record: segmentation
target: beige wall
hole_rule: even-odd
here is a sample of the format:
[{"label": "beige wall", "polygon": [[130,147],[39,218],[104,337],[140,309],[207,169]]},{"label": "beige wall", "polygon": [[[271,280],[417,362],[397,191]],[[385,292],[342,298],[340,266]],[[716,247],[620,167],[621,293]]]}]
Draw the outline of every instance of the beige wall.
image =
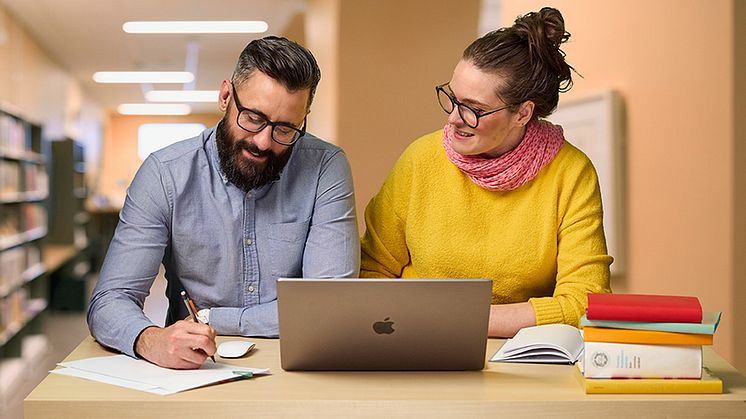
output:
[{"label": "beige wall", "polygon": [[740,371],[746,371],[746,305],[743,300],[746,295],[746,169],[746,118],[746,76],[744,72],[746,68],[746,1],[735,1],[733,25],[734,31],[734,87],[733,91],[734,107],[733,115],[734,119],[734,154],[732,159],[734,179],[734,211],[733,248],[731,254],[734,264],[733,280],[734,288],[731,298],[731,304],[734,313],[732,317],[735,330],[733,345],[734,349],[733,361]]},{"label": "beige wall", "polygon": [[194,114],[186,116],[127,116],[116,114],[109,114],[102,155],[102,165],[105,169],[102,173],[100,180],[99,192],[108,198],[113,206],[121,206],[124,201],[126,190],[139,167],[142,163],[138,156],[137,140],[139,126],[146,123],[201,123],[208,127],[213,126],[222,118],[222,114]]},{"label": "beige wall", "polygon": [[321,70],[321,80],[317,88],[312,107],[308,119],[308,130],[318,136],[334,144],[338,144],[338,128],[339,78],[338,74],[339,66],[338,58],[340,54],[339,49],[339,17],[341,0],[309,0],[307,10],[305,14],[305,44],[313,53],[317,60]]},{"label": "beige wall", "polygon": [[[442,127],[446,118],[436,101],[434,86],[448,80],[465,46],[476,37],[479,1],[375,0],[346,1],[342,0],[314,0],[309,3],[309,15],[324,16],[318,21],[307,21],[308,44],[319,59],[322,72],[322,86],[312,112],[323,118],[322,133],[333,137],[329,140],[342,146],[348,154],[353,170],[359,219],[362,227],[362,214],[366,204],[378,190],[397,158],[408,144],[418,137]],[[315,126],[309,126],[315,132]]]},{"label": "beige wall", "polygon": [[23,117],[40,123],[56,118],[64,111],[67,98],[67,86],[71,81],[62,69],[58,67],[8,12],[0,6],[0,27],[4,31],[0,48],[0,104],[14,112],[21,113]]},{"label": "beige wall", "polygon": [[[600,2],[592,0],[541,1],[535,0],[504,0],[503,5],[503,24],[511,24],[515,16],[550,4],[561,10],[572,38],[564,48],[569,61],[585,78],[577,77],[575,87],[565,98],[577,97],[607,88],[617,89],[624,97],[627,115],[628,142],[627,195],[629,269],[626,280],[612,285],[616,291],[694,295],[699,297],[705,310],[724,310],[724,317],[716,337],[716,350],[732,362],[736,362],[735,340],[743,338],[743,320],[736,324],[733,231],[734,226],[733,91],[734,68],[733,5],[732,1],[666,0],[613,0]],[[743,359],[738,359],[740,369],[746,369]],[[741,301],[746,297],[741,289]]]}]

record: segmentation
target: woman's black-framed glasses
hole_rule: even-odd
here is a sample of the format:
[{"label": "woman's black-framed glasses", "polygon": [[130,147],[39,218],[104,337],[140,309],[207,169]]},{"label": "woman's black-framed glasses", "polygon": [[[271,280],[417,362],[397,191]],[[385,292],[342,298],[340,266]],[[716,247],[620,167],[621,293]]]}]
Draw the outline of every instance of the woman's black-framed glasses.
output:
[{"label": "woman's black-framed glasses", "polygon": [[271,135],[272,140],[279,144],[286,146],[291,146],[306,133],[306,118],[304,118],[303,126],[300,130],[288,122],[275,122],[270,120],[264,115],[255,111],[245,108],[241,105],[236,92],[235,85],[231,82],[233,96],[238,113],[236,121],[238,126],[246,131],[253,133],[258,133],[268,126],[272,126]]},{"label": "woman's black-framed glasses", "polygon": [[445,83],[435,87],[439,103],[442,109],[449,115],[453,112],[454,107],[457,107],[459,115],[466,125],[474,129],[478,126],[480,118],[497,112],[506,109],[510,108],[510,104],[493,110],[481,112],[474,109],[460,102],[451,94],[446,91],[445,88],[450,83]]}]

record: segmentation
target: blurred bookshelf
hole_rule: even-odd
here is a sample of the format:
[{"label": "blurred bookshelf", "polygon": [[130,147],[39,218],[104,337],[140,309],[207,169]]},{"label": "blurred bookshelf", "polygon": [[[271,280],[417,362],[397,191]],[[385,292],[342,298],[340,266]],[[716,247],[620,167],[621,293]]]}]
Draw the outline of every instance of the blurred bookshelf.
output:
[{"label": "blurred bookshelf", "polygon": [[48,165],[49,145],[43,138],[41,126],[0,108],[0,371],[0,410],[26,376],[27,371],[35,365],[49,350],[48,340],[41,333],[40,320],[48,305],[49,286],[42,242],[48,231],[48,207],[49,185]]},{"label": "blurred bookshelf", "polygon": [[86,308],[86,281],[91,269],[89,241],[88,235],[90,216],[84,207],[87,197],[85,150],[82,144],[72,139],[67,138],[51,142],[51,171],[54,175],[51,180],[50,191],[50,208],[54,208],[49,214],[49,230],[44,242],[57,251],[62,252],[71,246],[76,251],[56,269],[50,272],[50,305],[53,310],[66,310],[81,311]]}]

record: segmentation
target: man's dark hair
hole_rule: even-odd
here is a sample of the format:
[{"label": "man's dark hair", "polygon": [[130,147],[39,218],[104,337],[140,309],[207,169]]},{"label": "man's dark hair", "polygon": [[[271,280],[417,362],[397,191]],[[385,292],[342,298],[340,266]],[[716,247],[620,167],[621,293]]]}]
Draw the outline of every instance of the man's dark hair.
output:
[{"label": "man's dark hair", "polygon": [[321,77],[320,69],[313,55],[304,47],[283,37],[269,36],[249,42],[240,55],[232,77],[232,83],[239,85],[251,76],[256,69],[281,83],[289,92],[309,89],[309,97],[306,109],[310,109],[316,89]]}]

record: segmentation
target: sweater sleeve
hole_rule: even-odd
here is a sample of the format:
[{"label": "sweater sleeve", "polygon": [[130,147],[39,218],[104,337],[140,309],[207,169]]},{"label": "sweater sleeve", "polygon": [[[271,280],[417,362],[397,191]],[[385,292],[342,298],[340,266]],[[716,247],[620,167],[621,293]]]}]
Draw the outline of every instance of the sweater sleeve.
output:
[{"label": "sweater sleeve", "polygon": [[609,267],[613,260],[607,253],[603,227],[603,212],[597,174],[588,160],[573,183],[563,185],[569,192],[560,196],[558,216],[557,251],[557,265],[556,286],[552,297],[533,298],[529,300],[535,310],[537,324],[562,323],[578,326],[580,318],[586,311],[588,293],[610,293],[610,272]]},{"label": "sweater sleeve", "polygon": [[366,278],[387,277],[394,278],[402,276],[403,268],[410,263],[410,256],[406,240],[407,191],[411,174],[406,152],[400,158],[384,183],[378,194],[372,198],[365,210],[365,219],[366,229],[361,241],[361,263],[360,276]]}]

